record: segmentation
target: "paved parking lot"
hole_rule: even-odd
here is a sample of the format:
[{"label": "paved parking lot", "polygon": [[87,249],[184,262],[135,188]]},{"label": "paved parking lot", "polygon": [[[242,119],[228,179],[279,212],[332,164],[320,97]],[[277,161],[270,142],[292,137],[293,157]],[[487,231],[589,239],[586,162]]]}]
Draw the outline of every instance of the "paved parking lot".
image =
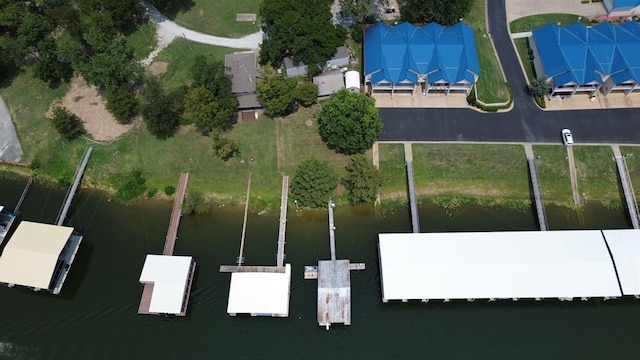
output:
[{"label": "paved parking lot", "polygon": [[0,161],[18,161],[22,155],[22,149],[19,141],[11,118],[10,113],[1,96],[0,97]]}]

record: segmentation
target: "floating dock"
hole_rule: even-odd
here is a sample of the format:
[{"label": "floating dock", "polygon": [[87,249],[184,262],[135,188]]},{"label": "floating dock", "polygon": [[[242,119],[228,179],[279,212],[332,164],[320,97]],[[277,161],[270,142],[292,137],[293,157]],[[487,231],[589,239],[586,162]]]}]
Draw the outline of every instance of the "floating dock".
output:
[{"label": "floating dock", "polygon": [[562,300],[585,299],[593,297],[609,299],[629,295],[640,296],[640,230],[578,230],[558,231],[484,232],[404,234],[379,234],[379,253],[383,303],[392,300],[420,300],[424,302],[431,300],[444,300],[509,299],[513,300],[555,298]]},{"label": "floating dock", "polygon": [[241,240],[240,253],[237,259],[237,265],[220,265],[220,272],[231,272],[231,278],[227,313],[232,316],[243,314],[255,316],[288,317],[289,311],[291,268],[291,264],[284,264],[285,254],[285,243],[288,185],[288,176],[283,176],[279,232],[277,245],[276,266],[250,266],[244,265],[243,249],[244,245],[244,235],[246,227],[246,216],[249,199],[250,178],[247,193],[247,199],[245,209],[245,220],[243,224],[243,234]]},{"label": "floating dock", "polygon": [[331,324],[337,324],[351,325],[351,303],[350,270],[365,270],[365,263],[351,264],[349,260],[337,260],[335,240],[335,229],[333,212],[334,204],[331,198],[328,205],[329,215],[330,253],[331,260],[319,261],[317,267],[313,266],[305,266],[305,279],[318,279],[317,315],[317,319],[319,326],[323,326],[328,330]]},{"label": "floating dock", "polygon": [[137,314],[146,314],[163,315],[168,314],[185,317],[196,265],[194,259],[190,256],[173,256],[181,215],[188,179],[188,173],[181,173],[172,212],[169,226],[165,240],[163,255],[147,254],[139,280],[144,286],[142,295]]},{"label": "floating dock", "polygon": [[[37,291],[45,289],[54,294],[59,294],[66,279],[83,238],[73,227],[62,226],[76,193],[91,155],[93,148],[89,146],[85,151],[81,164],[76,171],[72,185],[68,190],[54,225],[25,221],[21,222],[0,256],[0,283],[4,283],[11,287],[18,285],[28,287]],[[31,178],[16,207],[18,212],[27,191],[31,183]]]}]

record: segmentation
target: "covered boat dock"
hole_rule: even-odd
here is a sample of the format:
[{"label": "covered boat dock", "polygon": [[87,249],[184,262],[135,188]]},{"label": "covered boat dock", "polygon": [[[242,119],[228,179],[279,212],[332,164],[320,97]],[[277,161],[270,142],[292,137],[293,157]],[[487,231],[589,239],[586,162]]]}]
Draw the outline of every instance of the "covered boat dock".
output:
[{"label": "covered boat dock", "polygon": [[586,300],[591,297],[608,299],[640,294],[640,230],[568,230],[562,231],[476,232],[403,234],[379,234],[379,254],[383,303],[392,300],[420,300],[424,302],[438,300],[513,299],[511,300],[554,298],[569,300],[576,298]]}]

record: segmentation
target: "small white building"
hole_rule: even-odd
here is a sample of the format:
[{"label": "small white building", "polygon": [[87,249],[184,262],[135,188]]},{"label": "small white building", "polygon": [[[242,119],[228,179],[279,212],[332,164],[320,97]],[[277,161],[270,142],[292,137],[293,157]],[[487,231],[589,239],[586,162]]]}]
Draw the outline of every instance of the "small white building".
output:
[{"label": "small white building", "polygon": [[360,92],[361,87],[360,82],[360,73],[357,71],[348,71],[345,73],[345,77],[346,89],[350,91],[351,92]]},{"label": "small white building", "polygon": [[249,314],[255,316],[288,317],[289,313],[290,284],[291,278],[291,265],[286,263],[284,272],[233,272],[231,276],[227,313],[232,316],[239,314]]}]

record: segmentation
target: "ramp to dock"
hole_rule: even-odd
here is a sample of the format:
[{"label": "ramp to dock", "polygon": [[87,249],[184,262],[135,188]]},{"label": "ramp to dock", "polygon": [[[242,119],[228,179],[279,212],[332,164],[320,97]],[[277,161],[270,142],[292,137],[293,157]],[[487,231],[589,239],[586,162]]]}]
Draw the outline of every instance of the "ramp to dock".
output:
[{"label": "ramp to dock", "polygon": [[181,173],[178,188],[176,194],[176,198],[173,205],[168,231],[166,236],[164,249],[163,251],[163,255],[173,255],[181,214],[188,181],[189,173],[185,172]]},{"label": "ramp to dock", "polygon": [[420,226],[419,222],[417,202],[415,188],[413,169],[413,165],[412,148],[410,143],[404,143],[405,159],[407,171],[408,184],[409,190],[409,199],[410,203],[411,217],[413,233],[420,233]]},{"label": "ramp to dock", "polygon": [[82,161],[80,165],[77,169],[75,175],[72,185],[67,192],[63,205],[59,213],[56,221],[56,225],[61,226],[64,222],[71,204],[81,180],[93,150],[93,146],[89,146],[85,151]]},{"label": "ramp to dock", "polygon": [[285,245],[286,222],[287,220],[287,203],[288,199],[289,177],[287,176],[283,176],[282,187],[280,212],[279,229],[277,249],[277,267],[282,268],[284,267],[285,251],[284,253]]},{"label": "ramp to dock", "polygon": [[538,181],[536,168],[534,159],[529,158],[528,160],[530,174],[534,195],[534,200],[536,208],[537,216],[539,224],[540,231],[547,231],[548,229],[547,220],[541,193],[539,183]]},{"label": "ramp to dock", "polygon": [[613,149],[616,163],[621,184],[622,185],[625,198],[629,215],[632,225],[634,229],[640,229],[640,222],[638,218],[638,213],[634,195],[630,180],[628,174],[626,163],[619,150],[619,147],[614,146]]}]

